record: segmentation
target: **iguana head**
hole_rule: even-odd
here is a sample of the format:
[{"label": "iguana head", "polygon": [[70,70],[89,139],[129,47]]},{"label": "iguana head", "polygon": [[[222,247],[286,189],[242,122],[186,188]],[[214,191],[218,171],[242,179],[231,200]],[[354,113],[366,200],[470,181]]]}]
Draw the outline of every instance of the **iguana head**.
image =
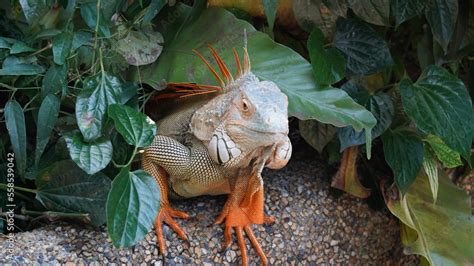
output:
[{"label": "iguana head", "polygon": [[[209,153],[214,161],[220,164],[236,166],[247,161],[241,159],[259,155],[255,151],[265,149],[272,149],[271,154],[267,161],[267,166],[273,168],[280,168],[284,166],[291,155],[291,145],[288,138],[288,100],[286,95],[282,93],[276,84],[270,81],[260,81],[250,70],[250,63],[246,49],[244,49],[244,58],[243,69],[240,69],[240,63],[237,56],[235,56],[238,70],[238,78],[234,80],[224,64],[211,47],[211,51],[227,81],[223,87],[223,93],[215,97],[196,111],[191,119],[190,128],[193,134],[199,139],[208,145]],[[205,62],[210,68],[210,63]],[[234,55],[237,55],[234,48]],[[210,70],[215,74],[214,69]]]}]

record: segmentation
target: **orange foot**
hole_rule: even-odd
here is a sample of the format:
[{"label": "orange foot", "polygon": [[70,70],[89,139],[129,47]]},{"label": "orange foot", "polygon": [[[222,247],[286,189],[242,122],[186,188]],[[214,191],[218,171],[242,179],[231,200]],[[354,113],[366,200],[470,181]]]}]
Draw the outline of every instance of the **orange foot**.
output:
[{"label": "orange foot", "polygon": [[252,224],[273,223],[276,219],[273,217],[264,215],[263,206],[263,188],[260,188],[248,198],[247,195],[241,203],[236,203],[239,201],[235,194],[230,194],[228,199],[222,211],[216,219],[215,224],[221,224],[225,219],[225,224],[223,248],[224,251],[231,245],[232,241],[231,230],[234,229],[242,257],[242,265],[248,265],[248,259],[246,246],[243,234],[244,230],[252,246],[260,258],[262,265],[267,265],[267,258],[256,238],[251,227]]},{"label": "orange foot", "polygon": [[155,231],[157,238],[157,243],[159,247],[160,252],[164,257],[165,253],[166,255],[165,242],[162,229],[163,223],[165,223],[184,241],[189,245],[187,237],[185,233],[182,229],[176,222],[173,218],[189,219],[189,215],[184,212],[176,210],[168,206],[162,206],[155,220],[154,225]]}]

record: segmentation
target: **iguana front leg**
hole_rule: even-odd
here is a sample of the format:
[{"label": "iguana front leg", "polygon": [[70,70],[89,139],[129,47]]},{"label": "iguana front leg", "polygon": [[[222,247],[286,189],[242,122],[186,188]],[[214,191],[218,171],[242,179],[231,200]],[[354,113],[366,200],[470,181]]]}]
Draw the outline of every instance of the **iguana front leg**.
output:
[{"label": "iguana front leg", "polygon": [[255,173],[250,176],[240,176],[235,182],[234,188],[228,197],[223,209],[215,221],[215,224],[220,224],[225,221],[223,249],[227,249],[232,244],[232,229],[234,229],[239,247],[241,251],[242,261],[242,265],[247,265],[248,261],[247,251],[243,233],[244,231],[252,246],[257,253],[263,265],[267,265],[267,258],[256,238],[251,227],[254,224],[273,223],[275,219],[272,217],[264,215],[264,192],[263,187],[259,181],[260,175]]},{"label": "iguana front leg", "polygon": [[166,255],[165,243],[162,229],[163,223],[167,224],[177,233],[179,237],[185,241],[188,241],[185,233],[173,218],[181,218],[186,219],[190,216],[184,212],[176,210],[170,206],[168,195],[169,188],[168,183],[168,174],[165,169],[178,171],[188,164],[190,159],[189,150],[185,146],[173,139],[168,137],[156,135],[153,144],[145,150],[142,162],[142,169],[144,170],[154,177],[159,186],[161,195],[160,200],[160,210],[155,220],[154,226],[159,248],[162,255]]}]

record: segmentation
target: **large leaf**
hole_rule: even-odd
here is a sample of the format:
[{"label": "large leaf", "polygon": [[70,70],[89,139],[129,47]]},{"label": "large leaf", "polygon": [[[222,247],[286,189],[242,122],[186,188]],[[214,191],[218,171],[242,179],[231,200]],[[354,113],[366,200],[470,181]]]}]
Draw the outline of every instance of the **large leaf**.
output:
[{"label": "large leaf", "polygon": [[[367,108],[374,116],[377,120],[377,124],[372,131],[372,139],[377,138],[387,130],[391,124],[394,114],[394,106],[390,97],[387,93],[381,92],[374,94],[369,94],[369,91],[360,85],[352,81],[350,81],[345,83],[342,87],[356,102]],[[341,145],[340,149],[341,151],[351,146],[364,144],[366,140],[365,132],[361,131],[357,132],[351,126],[338,129],[338,135]]]},{"label": "large leaf", "polygon": [[470,203],[470,197],[463,191],[453,185],[446,175],[440,172],[439,181],[438,198],[436,204],[433,204],[430,189],[430,185],[428,179],[423,176],[418,176],[404,197],[399,201],[388,201],[387,205],[391,212],[396,216],[405,224],[417,232],[417,240],[409,244],[406,250],[409,253],[422,255],[429,261],[431,265],[470,265],[474,260],[474,248],[472,238],[474,230],[474,222],[471,214]]},{"label": "large leaf", "polygon": [[436,136],[430,134],[423,140],[426,141],[430,145],[437,157],[443,164],[445,167],[450,168],[461,166],[463,163],[460,157],[460,154],[454,151],[445,144],[441,139]]},{"label": "large leaf", "polygon": [[104,72],[99,75],[88,79],[85,81],[84,88],[80,95],[77,97],[76,108],[76,118],[78,122],[78,125],[86,141],[90,141],[100,137],[103,124],[108,105],[111,104],[120,103],[122,90],[122,86],[119,79]]},{"label": "large leaf", "polygon": [[114,121],[115,126],[117,130],[124,138],[129,144],[138,147],[145,147],[150,145],[153,140],[156,133],[156,127],[154,122],[148,117],[144,114],[137,111],[130,107],[123,105],[116,104],[109,106],[108,111],[109,117],[111,117]]},{"label": "large leaf", "polygon": [[350,6],[356,15],[366,21],[378,25],[389,25],[390,4],[390,0],[348,0]]},{"label": "large leaf", "polygon": [[74,162],[84,171],[89,174],[94,174],[105,168],[108,165],[112,158],[112,144],[110,140],[102,138],[100,138],[90,143],[84,142],[80,133],[75,134],[70,136],[68,134],[65,138],[69,151],[71,157]]},{"label": "large leaf", "polygon": [[392,13],[395,18],[396,22],[396,26],[398,26],[405,21],[410,19],[411,18],[416,16],[422,14],[425,8],[425,0],[392,0],[391,3],[391,7]]},{"label": "large leaf", "polygon": [[307,44],[315,78],[316,82],[321,85],[330,85],[335,83],[339,81],[344,78],[345,68],[346,63],[345,59],[340,51],[333,47],[326,49],[323,47],[325,39],[323,33],[319,28],[315,28],[311,33],[308,39],[308,44]]},{"label": "large leaf", "polygon": [[40,21],[46,13],[50,10],[52,6],[55,1],[51,0],[39,0],[35,1],[27,0],[21,0],[19,1],[26,19],[30,25],[34,25],[40,22]]},{"label": "large leaf", "polygon": [[333,138],[337,131],[335,127],[329,124],[324,124],[314,120],[299,120],[299,126],[298,126],[300,133],[304,140],[320,153],[322,152],[324,148]]},{"label": "large leaf", "polygon": [[392,170],[394,174],[395,182],[399,190],[403,193],[405,193],[414,181],[422,165],[424,149],[422,141],[414,134],[409,131],[403,130],[395,130],[397,131],[388,130],[382,135],[383,147],[385,159]]},{"label": "large leaf", "polygon": [[[88,27],[94,30],[97,28],[97,30],[98,34],[102,37],[110,37],[111,34],[108,26],[108,22],[105,19],[102,8],[97,12],[97,4],[94,2],[89,2],[91,3],[87,3],[81,4],[80,8],[80,12],[83,19],[86,23]],[[99,13],[99,16],[96,15]]]},{"label": "large leaf", "polygon": [[407,79],[402,80],[399,85],[403,106],[408,116],[415,121],[417,128],[426,133],[438,136],[451,148],[460,153],[463,157],[469,161],[474,122],[472,120],[472,103],[469,95],[462,81],[441,67],[431,66],[424,71],[416,83],[412,83]]},{"label": "large leaf", "polygon": [[14,75],[36,75],[40,74],[44,72],[44,68],[41,66],[36,64],[36,57],[30,57],[20,58],[22,57],[9,56],[3,61],[2,65],[2,69],[0,69],[0,76],[5,75],[5,76]]},{"label": "large leaf", "polygon": [[30,52],[35,51],[34,49],[28,46],[23,42],[16,40],[15,41],[11,47],[10,50],[10,54],[14,54],[26,52]]},{"label": "large leaf", "polygon": [[60,106],[60,100],[55,96],[49,93],[43,100],[38,112],[37,132],[36,139],[35,162],[36,166],[37,165],[44,150],[49,140],[52,131],[56,123],[58,117]]},{"label": "large leaf", "polygon": [[124,57],[128,64],[136,66],[146,65],[154,62],[159,56],[161,54],[162,48],[161,44],[164,42],[163,37],[159,32],[145,31],[130,31],[126,37],[117,41],[116,48],[119,53]]},{"label": "large leaf", "polygon": [[5,121],[6,125],[10,138],[11,143],[15,158],[15,164],[21,176],[25,173],[27,157],[26,152],[26,136],[25,119],[22,107],[20,105],[17,101],[11,100],[6,103],[4,111],[5,115]]},{"label": "large leaf", "polygon": [[55,36],[53,40],[53,48],[52,46],[53,54],[53,59],[55,63],[59,65],[63,65],[65,63],[68,56],[71,50],[74,35],[70,32],[64,32],[60,34]]},{"label": "large leaf", "polygon": [[430,3],[427,7],[425,14],[427,20],[430,25],[435,39],[440,43],[442,48],[446,52],[449,43],[453,34],[457,18],[458,12],[458,1],[434,0],[429,2]]},{"label": "large leaf", "polygon": [[115,178],[112,184],[112,188],[107,199],[107,226],[109,235],[114,245],[118,247],[128,247],[133,245],[144,237],[149,231],[152,226],[158,212],[160,203],[160,191],[156,182],[153,177],[141,170],[129,172],[127,168],[123,168],[119,174]]},{"label": "large leaf", "polygon": [[107,194],[110,190],[111,182],[109,178],[101,173],[93,175],[88,175],[84,172],[72,161],[66,160],[57,162],[47,169],[37,179],[38,191],[36,197],[48,210],[72,213],[88,213],[92,224],[98,226],[104,223],[106,219],[105,212]]},{"label": "large leaf", "polygon": [[[262,80],[270,80],[276,83],[279,87],[289,98],[289,114],[302,119],[316,119],[324,123],[328,123],[338,126],[351,125],[358,130],[372,128],[376,122],[372,114],[352,100],[344,91],[330,87],[324,88],[316,88],[311,65],[297,53],[286,47],[274,42],[265,34],[256,31],[251,25],[244,21],[236,18],[230,13],[222,9],[212,8],[207,9],[196,19],[183,27],[179,22],[186,21],[186,16],[189,12],[182,4],[173,9],[162,10],[166,18],[166,12],[175,12],[183,17],[176,18],[173,25],[166,21],[161,23],[158,28],[168,42],[159,60],[154,64],[141,70],[142,81],[156,88],[160,88],[163,81],[172,82],[194,82],[202,84],[217,84],[204,64],[197,56],[192,53],[192,48],[196,49],[207,58],[211,58],[207,48],[208,43],[217,48],[220,55],[234,73],[235,67],[233,63],[232,47],[240,48],[244,46],[244,28],[248,37],[248,48],[252,65],[252,72]],[[134,80],[138,80],[137,74]]]},{"label": "large leaf", "polygon": [[384,39],[377,35],[377,33],[369,26],[363,22],[355,19],[347,19],[339,18],[337,22],[336,31],[333,42],[333,45],[341,51],[345,55],[347,62],[347,72],[351,75],[367,75],[379,72],[383,69],[393,64],[393,61],[388,46]]},{"label": "large leaf", "polygon": [[64,96],[67,90],[67,69],[66,65],[60,65],[52,64],[46,73],[43,79],[42,83],[41,92],[43,97],[49,94],[55,94],[61,91]]}]

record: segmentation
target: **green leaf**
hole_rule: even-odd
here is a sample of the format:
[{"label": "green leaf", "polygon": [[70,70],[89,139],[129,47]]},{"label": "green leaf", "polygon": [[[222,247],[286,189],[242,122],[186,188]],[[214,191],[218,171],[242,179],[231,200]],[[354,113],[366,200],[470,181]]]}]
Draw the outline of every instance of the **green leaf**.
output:
[{"label": "green leaf", "polygon": [[70,155],[72,160],[84,171],[89,174],[94,174],[105,168],[110,162],[112,158],[112,152],[113,148],[110,140],[104,138],[100,138],[90,143],[84,142],[80,133],[76,133],[73,135],[66,135],[65,138]]},{"label": "green leaf", "polygon": [[315,28],[311,33],[308,39],[308,47],[309,53],[316,82],[321,85],[330,85],[335,83],[339,81],[344,78],[344,75],[346,63],[345,59],[340,51],[333,47],[326,49],[323,48],[324,42],[324,37],[323,33],[319,28]]},{"label": "green leaf", "polygon": [[94,30],[96,29],[97,21],[98,20],[98,31],[99,36],[104,37],[110,37],[111,34],[109,29],[108,24],[104,17],[102,10],[99,10],[99,19],[97,19],[97,5],[94,1],[89,3],[81,4],[80,9],[81,16],[86,23],[88,27]]},{"label": "green leaf", "polygon": [[49,93],[44,99],[39,109],[38,113],[37,132],[36,139],[35,162],[36,166],[38,164],[42,154],[49,140],[52,131],[56,123],[58,117],[60,106],[60,100],[55,96]]},{"label": "green leaf", "polygon": [[[158,89],[163,81],[170,82],[195,82],[199,84],[217,84],[205,65],[198,56],[192,53],[193,48],[197,50],[207,58],[212,58],[206,45],[211,44],[218,49],[219,55],[228,65],[231,72],[235,73],[234,59],[231,47],[244,47],[244,29],[246,30],[248,39],[248,47],[253,73],[262,80],[270,80],[276,83],[279,87],[289,98],[289,114],[302,119],[316,119],[321,122],[341,126],[351,125],[358,130],[371,128],[375,125],[376,121],[372,114],[356,103],[342,90],[330,87],[324,88],[318,88],[315,82],[311,65],[302,57],[292,50],[271,40],[267,35],[257,31],[247,22],[236,18],[226,10],[213,8],[205,9],[201,15],[189,25],[183,26],[177,22],[186,20],[186,15],[190,13],[182,4],[173,9],[162,10],[164,18],[173,11],[180,15],[174,24],[160,22],[158,29],[169,42],[158,61],[151,65],[140,69],[142,81]],[[138,81],[138,74],[133,78]],[[204,33],[201,29],[207,29]]]},{"label": "green leaf", "polygon": [[434,1],[430,1],[425,12],[426,19],[431,27],[433,35],[436,40],[441,46],[445,52],[447,52],[447,48],[453,34],[457,18],[458,12],[458,1],[432,0]]},{"label": "green leaf", "polygon": [[90,32],[82,31],[77,31],[79,32],[75,32],[74,35],[71,48],[72,48],[73,51],[84,45],[89,44],[91,43],[93,36]]},{"label": "green leaf", "polygon": [[388,201],[387,205],[391,212],[396,216],[405,224],[417,232],[417,240],[409,244],[405,250],[410,254],[417,254],[421,255],[428,260],[431,265],[470,265],[474,260],[472,233],[474,230],[474,222],[472,218],[470,197],[463,191],[454,185],[443,172],[440,172],[439,181],[438,198],[436,204],[433,204],[431,193],[429,193],[430,187],[428,179],[422,176],[418,176],[413,184],[407,192],[405,197],[402,197],[400,201]]},{"label": "green leaf", "polygon": [[59,65],[63,65],[65,63],[68,56],[71,50],[74,35],[70,32],[64,32],[54,37],[52,51],[53,49],[53,59],[55,63]]},{"label": "green leaf", "polygon": [[406,193],[411,184],[413,183],[422,165],[423,157],[423,143],[414,133],[404,130],[398,130],[396,131],[388,130],[381,136],[383,143],[383,147],[385,159],[392,170],[394,174],[395,182],[398,188],[402,193]]},{"label": "green leaf", "polygon": [[154,178],[145,172],[141,170],[130,172],[124,167],[121,172],[116,176],[112,184],[112,188],[107,199],[107,226],[109,235],[115,247],[128,247],[134,245],[140,240],[144,238],[152,226],[160,207],[160,191]]},{"label": "green leaf", "polygon": [[337,131],[335,127],[329,124],[323,124],[317,121],[313,120],[299,120],[299,126],[298,126],[300,133],[304,140],[320,153],[322,152],[324,148],[333,138]]},{"label": "green leaf", "polygon": [[390,9],[390,0],[348,0],[349,5],[356,15],[361,18],[365,21],[371,23],[382,26],[386,25],[386,26],[390,25],[389,21]]},{"label": "green leaf", "polygon": [[0,76],[5,76],[30,75],[36,75],[40,74],[44,72],[44,68],[38,65],[20,64],[16,64],[18,65],[14,65],[4,68],[0,69]]},{"label": "green leaf", "polygon": [[12,42],[16,41],[15,40],[8,38],[4,37],[0,37],[0,49],[10,49],[12,45]]},{"label": "green leaf", "polygon": [[19,1],[26,19],[30,25],[34,25],[40,22],[40,21],[44,16],[50,10],[52,6],[55,1],[51,0],[39,0],[35,1],[27,0],[21,0]]},{"label": "green leaf", "polygon": [[345,17],[347,16],[347,12],[348,6],[347,0],[322,0],[322,1],[327,8],[334,14],[341,17]]},{"label": "green leaf", "polygon": [[143,18],[143,23],[147,23],[151,22],[151,21],[165,5],[168,2],[165,0],[151,0],[151,1],[148,7],[147,6],[146,12]]},{"label": "green leaf", "polygon": [[103,72],[103,73],[95,77],[89,78],[85,81],[84,88],[80,95],[77,97],[76,106],[76,118],[80,129],[86,141],[91,141],[100,137],[108,105],[118,103],[121,101],[122,86],[120,82],[116,77]]},{"label": "green leaf", "polygon": [[274,24],[277,12],[279,0],[262,0],[262,3],[269,26],[272,32]]},{"label": "green leaf", "polygon": [[429,148],[425,145],[424,148],[424,152],[423,167],[425,172],[428,177],[429,183],[433,198],[433,203],[435,204],[437,200],[438,189],[439,185],[438,180],[438,172],[437,163],[432,153]]},{"label": "green leaf", "polygon": [[10,54],[16,54],[26,52],[30,52],[35,51],[34,49],[28,46],[23,42],[16,40],[13,45],[12,45],[10,50]]},{"label": "green leaf", "polygon": [[[369,94],[368,90],[352,81],[348,81],[340,88],[347,92],[355,101],[369,110],[377,120],[377,124],[372,130],[372,140],[383,134],[390,126],[392,122],[394,114],[394,106],[390,97],[387,93],[381,92],[374,94]],[[341,145],[340,149],[341,151],[349,147],[366,143],[365,131],[356,131],[351,127],[338,128],[338,135]]]},{"label": "green leaf", "polygon": [[44,77],[42,82],[41,93],[43,97],[49,94],[56,94],[61,92],[64,96],[67,91],[67,65],[60,65],[52,64],[46,73]]},{"label": "green leaf", "polygon": [[423,140],[429,143],[429,144],[435,153],[438,159],[442,162],[445,167],[450,168],[454,168],[463,165],[463,163],[460,157],[460,154],[454,151],[450,148],[438,137],[430,134]]},{"label": "green leaf", "polygon": [[5,76],[16,75],[35,75],[40,74],[44,72],[44,68],[41,66],[36,64],[36,57],[27,57],[23,58],[21,57],[9,56],[4,60],[2,65],[2,69],[0,69],[0,76],[5,75]]},{"label": "green leaf", "polygon": [[393,61],[388,46],[384,39],[377,35],[377,33],[368,25],[356,19],[347,19],[339,18],[337,22],[333,45],[343,53],[347,61],[347,72],[351,75],[367,75],[376,73],[393,64]]},{"label": "green leaf", "polygon": [[72,161],[68,160],[64,160],[55,163],[40,174],[37,181],[38,189],[36,198],[48,210],[72,213],[88,213],[92,224],[99,226],[105,222],[106,218],[106,199],[111,186],[111,180],[101,172],[94,175],[88,175],[84,172]]},{"label": "green leaf", "polygon": [[113,119],[115,126],[117,130],[124,138],[129,144],[138,147],[145,147],[151,144],[153,140],[156,133],[156,126],[154,122],[148,117],[144,114],[134,110],[133,108],[123,105],[117,104],[108,106],[108,115]]},{"label": "green leaf", "polygon": [[6,126],[10,137],[10,140],[15,157],[15,163],[21,177],[25,173],[27,157],[26,150],[26,138],[25,119],[24,114],[22,108],[18,102],[14,100],[11,100],[6,103],[4,111],[5,119]]},{"label": "green leaf", "polygon": [[438,136],[451,148],[462,155],[469,162],[474,122],[472,120],[472,104],[468,93],[462,81],[441,67],[433,66],[429,66],[422,74],[416,83],[412,83],[407,78],[401,81],[399,87],[402,99],[403,106],[407,114],[416,124],[417,128],[426,133]]},{"label": "green leaf", "polygon": [[159,32],[145,31],[130,31],[126,37],[117,41],[116,46],[117,51],[124,57],[128,64],[138,66],[150,64],[156,61],[162,51],[163,37]]},{"label": "green leaf", "polygon": [[391,2],[392,6],[391,7],[392,13],[395,18],[396,22],[396,27],[397,27],[405,21],[406,21],[412,18],[421,14],[423,14],[423,12],[425,8],[425,0],[392,0]]}]

